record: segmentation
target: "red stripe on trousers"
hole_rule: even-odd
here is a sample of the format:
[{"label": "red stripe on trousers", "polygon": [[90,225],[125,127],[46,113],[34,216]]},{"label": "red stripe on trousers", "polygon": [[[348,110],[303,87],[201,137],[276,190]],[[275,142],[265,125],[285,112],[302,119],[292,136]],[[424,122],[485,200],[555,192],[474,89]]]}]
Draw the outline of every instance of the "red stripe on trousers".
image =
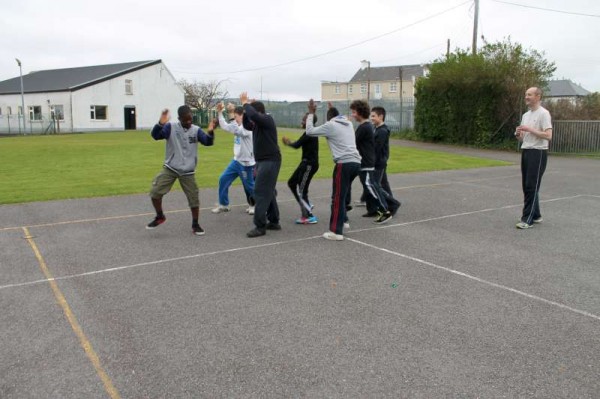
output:
[{"label": "red stripe on trousers", "polygon": [[342,164],[336,164],[336,175],[334,181],[335,185],[334,200],[332,214],[332,219],[330,229],[332,232],[336,232],[337,222],[339,217],[339,213],[341,197],[341,182],[342,168]]}]

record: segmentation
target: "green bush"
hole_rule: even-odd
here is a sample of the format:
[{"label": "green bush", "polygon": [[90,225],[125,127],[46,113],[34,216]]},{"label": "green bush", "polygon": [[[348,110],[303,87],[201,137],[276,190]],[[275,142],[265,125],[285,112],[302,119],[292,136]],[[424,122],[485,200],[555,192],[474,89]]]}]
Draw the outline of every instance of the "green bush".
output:
[{"label": "green bush", "polygon": [[434,61],[430,68],[429,76],[417,80],[416,89],[415,127],[417,136],[422,140],[470,145],[481,147],[506,146],[506,141],[511,139],[515,128],[519,123],[521,114],[524,110],[523,94],[528,87],[535,86],[545,87],[545,83],[555,70],[554,64],[546,61],[541,54],[533,50],[525,51],[521,45],[513,43],[508,39],[502,42],[492,44],[486,43],[479,53],[475,55],[460,49],[444,58]]}]

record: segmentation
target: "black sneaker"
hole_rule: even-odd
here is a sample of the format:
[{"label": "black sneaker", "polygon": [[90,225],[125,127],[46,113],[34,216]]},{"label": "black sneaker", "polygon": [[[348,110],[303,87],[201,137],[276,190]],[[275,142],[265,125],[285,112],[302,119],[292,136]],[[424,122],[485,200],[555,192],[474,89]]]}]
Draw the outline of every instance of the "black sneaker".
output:
[{"label": "black sneaker", "polygon": [[374,217],[379,215],[379,213],[377,212],[368,212],[364,214],[363,213],[362,217]]},{"label": "black sneaker", "polygon": [[156,216],[154,220],[147,225],[146,224],[146,229],[153,229],[155,228],[166,221],[166,217],[164,215],[162,216]]},{"label": "black sneaker", "polygon": [[278,223],[273,223],[269,222],[268,224],[267,222],[266,229],[269,230],[280,230],[282,229],[280,224]]},{"label": "black sneaker", "polygon": [[252,238],[262,236],[266,234],[266,231],[263,229],[254,228],[254,229],[250,231],[247,233],[247,237]]},{"label": "black sneaker", "polygon": [[376,224],[383,224],[387,222],[391,219],[392,219],[392,215],[391,212],[387,211],[385,212],[379,212],[379,215],[374,222]]},{"label": "black sneaker", "polygon": [[199,225],[194,225],[196,226],[192,226],[192,231],[194,235],[201,236],[205,234],[205,232],[203,228]]}]

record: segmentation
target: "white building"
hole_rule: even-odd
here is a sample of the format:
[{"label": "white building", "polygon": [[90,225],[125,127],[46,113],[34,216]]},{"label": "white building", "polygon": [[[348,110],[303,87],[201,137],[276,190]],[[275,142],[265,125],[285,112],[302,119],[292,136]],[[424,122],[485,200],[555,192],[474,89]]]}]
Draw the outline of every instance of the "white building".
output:
[{"label": "white building", "polygon": [[[184,92],[161,60],[153,60],[116,64],[38,71],[23,75],[23,82],[25,110],[25,133],[37,133],[57,130],[64,132],[103,131],[133,129],[150,129],[157,121],[163,108],[169,108],[173,112],[184,103]],[[22,111],[21,82],[19,77],[0,82],[0,132],[17,134],[23,130]]]}]

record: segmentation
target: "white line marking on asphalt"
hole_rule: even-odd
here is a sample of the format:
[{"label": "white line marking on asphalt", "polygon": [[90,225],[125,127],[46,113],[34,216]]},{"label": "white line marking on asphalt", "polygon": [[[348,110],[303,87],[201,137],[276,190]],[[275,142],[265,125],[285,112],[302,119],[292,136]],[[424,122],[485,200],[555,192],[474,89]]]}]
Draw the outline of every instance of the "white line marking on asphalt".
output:
[{"label": "white line marking on asphalt", "polygon": [[[55,277],[51,280],[47,279],[18,283],[3,285],[0,286],[0,290],[44,283],[54,280],[64,280],[110,272],[171,262],[213,255],[216,255],[245,250],[291,243],[305,241],[321,237],[321,235],[304,238],[301,238],[292,240],[275,242],[257,245],[204,253],[189,255],[181,257],[158,260],[130,265],[113,267],[84,273]],[[511,205],[500,207],[460,213],[424,219],[414,221],[360,229],[353,229],[348,231],[347,234],[399,227],[462,216],[513,208],[522,206],[522,204],[517,205]],[[582,194],[570,197],[564,197],[545,200],[539,202],[552,202],[577,198],[582,197]]]},{"label": "white line marking on asphalt", "polygon": [[531,294],[503,285],[499,284],[446,267],[435,264],[421,259],[383,248],[354,239],[350,238],[345,238],[349,241],[387,253],[401,257],[415,262],[441,270],[460,276],[497,288],[517,294],[543,303],[547,304],[585,316],[600,321],[600,316],[581,310]]}]

